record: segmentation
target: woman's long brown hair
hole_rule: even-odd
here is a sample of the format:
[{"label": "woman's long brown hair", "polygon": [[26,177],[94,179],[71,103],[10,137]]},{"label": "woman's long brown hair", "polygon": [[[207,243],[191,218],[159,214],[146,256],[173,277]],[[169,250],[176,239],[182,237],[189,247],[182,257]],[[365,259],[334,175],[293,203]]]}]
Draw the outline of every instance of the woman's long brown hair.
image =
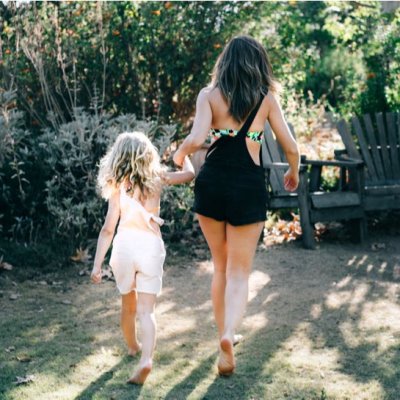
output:
[{"label": "woman's long brown hair", "polygon": [[269,91],[277,93],[281,87],[273,76],[271,64],[265,48],[256,40],[249,36],[244,35],[237,36],[230,40],[218,58],[212,76],[212,85],[220,89],[229,106],[229,111],[235,120],[242,122],[256,105],[260,99],[260,95],[266,95]]}]

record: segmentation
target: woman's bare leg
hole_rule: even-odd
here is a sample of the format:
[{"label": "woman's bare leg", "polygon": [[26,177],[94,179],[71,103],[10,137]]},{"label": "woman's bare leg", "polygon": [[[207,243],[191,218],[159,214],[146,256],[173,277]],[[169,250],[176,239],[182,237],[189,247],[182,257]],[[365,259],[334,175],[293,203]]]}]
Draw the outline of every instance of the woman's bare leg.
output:
[{"label": "woman's bare leg", "polygon": [[143,384],[145,381],[152,368],[152,362],[156,339],[156,323],[154,311],[155,311],[156,295],[145,293],[138,293],[137,314],[140,324],[140,335],[142,346],[142,350],[141,357],[138,368],[128,382],[136,384]]},{"label": "woman's bare leg", "polygon": [[233,352],[234,333],[242,319],[246,307],[248,296],[248,281],[257,245],[264,223],[258,223],[241,226],[233,226],[227,223],[227,249],[228,255],[226,276],[227,274],[227,280],[225,292],[225,305],[224,328],[220,343],[221,349],[218,367],[221,374],[228,374],[232,373],[235,367],[235,362]]},{"label": "woman's bare leg", "polygon": [[211,295],[215,319],[220,339],[224,331],[225,298],[226,276],[227,255],[226,236],[226,223],[215,220],[204,216],[198,215],[200,226],[210,249],[214,266],[214,270],[211,288]]},{"label": "woman's bare leg", "polygon": [[124,338],[126,343],[128,347],[128,354],[132,356],[136,355],[140,350],[141,347],[137,340],[136,331],[136,318],[137,296],[136,291],[133,291],[122,296],[121,321],[121,327]]}]

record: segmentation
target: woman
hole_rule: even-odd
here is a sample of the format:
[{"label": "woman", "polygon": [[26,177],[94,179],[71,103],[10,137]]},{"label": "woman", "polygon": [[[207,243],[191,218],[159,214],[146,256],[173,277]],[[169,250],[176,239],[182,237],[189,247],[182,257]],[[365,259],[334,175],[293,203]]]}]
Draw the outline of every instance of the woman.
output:
[{"label": "woman", "polygon": [[284,184],[287,191],[295,191],[298,185],[299,154],[298,149],[285,121],[277,96],[278,85],[274,78],[267,53],[261,44],[249,36],[237,36],[228,43],[216,63],[210,85],[200,91],[197,99],[196,113],[192,130],[174,155],[174,162],[181,167],[185,156],[198,150],[206,140],[209,133],[216,139],[208,151],[205,162],[196,178],[194,211],[198,214],[199,223],[211,251],[214,267],[211,292],[214,314],[220,338],[220,350],[218,368],[220,375],[229,375],[233,373],[236,365],[233,351],[234,333],[243,316],[248,296],[248,280],[257,244],[265,222],[267,194],[263,169],[260,158],[264,124],[268,120],[287,158],[289,167],[284,176]]}]

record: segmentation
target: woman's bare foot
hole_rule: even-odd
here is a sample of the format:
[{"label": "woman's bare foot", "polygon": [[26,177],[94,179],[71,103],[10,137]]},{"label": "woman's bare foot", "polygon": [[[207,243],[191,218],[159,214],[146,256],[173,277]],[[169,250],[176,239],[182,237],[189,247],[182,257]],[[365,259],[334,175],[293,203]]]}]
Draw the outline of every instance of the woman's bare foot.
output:
[{"label": "woman's bare foot", "polygon": [[148,376],[151,371],[152,367],[152,363],[153,362],[149,361],[147,362],[139,365],[139,367],[132,377],[127,381],[127,383],[139,385],[143,385]]},{"label": "woman's bare foot", "polygon": [[137,355],[141,350],[142,347],[140,343],[137,343],[134,347],[130,348],[128,348],[128,355],[133,357]]},{"label": "woman's bare foot", "polygon": [[220,342],[220,352],[218,364],[218,371],[220,375],[229,376],[234,372],[235,366],[235,360],[233,350],[233,344],[231,340],[227,337],[223,337]]}]

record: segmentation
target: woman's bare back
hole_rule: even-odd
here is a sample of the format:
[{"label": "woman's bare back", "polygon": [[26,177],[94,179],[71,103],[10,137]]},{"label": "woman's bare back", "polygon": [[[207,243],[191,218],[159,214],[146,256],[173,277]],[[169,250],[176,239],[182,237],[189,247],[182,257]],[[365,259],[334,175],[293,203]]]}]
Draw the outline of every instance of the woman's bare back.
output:
[{"label": "woman's bare back", "polygon": [[[207,97],[209,101],[212,112],[212,123],[211,127],[215,129],[228,129],[239,130],[241,127],[243,122],[239,124],[230,114],[228,105],[221,92],[218,88],[207,87],[209,88],[202,89],[207,93]],[[263,131],[264,129],[268,114],[268,101],[266,96],[254,120],[249,129],[249,131]],[[260,144],[246,137],[246,142],[249,153],[256,164],[259,165],[260,163],[259,155],[260,151]]]}]

